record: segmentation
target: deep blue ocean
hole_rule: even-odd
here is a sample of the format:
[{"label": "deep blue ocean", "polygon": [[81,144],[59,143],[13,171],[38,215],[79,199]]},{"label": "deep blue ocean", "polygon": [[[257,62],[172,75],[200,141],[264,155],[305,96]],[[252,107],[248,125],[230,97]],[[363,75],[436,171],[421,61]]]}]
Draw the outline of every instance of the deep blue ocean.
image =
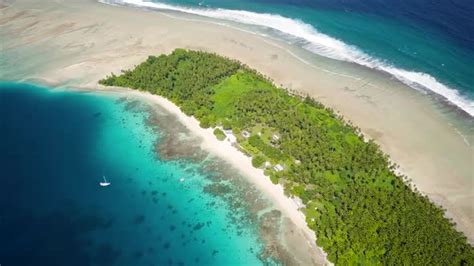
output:
[{"label": "deep blue ocean", "polygon": [[255,32],[265,28],[271,30],[264,33],[276,35],[314,53],[338,60],[351,62],[390,74],[413,88],[425,90],[442,96],[446,102],[456,106],[474,116],[474,23],[474,3],[469,0],[436,1],[430,0],[248,0],[102,0],[102,2],[125,3],[193,14],[255,27]]},{"label": "deep blue ocean", "polygon": [[[224,178],[203,160],[180,158],[163,158],[155,148],[163,139],[161,128],[150,121],[151,112],[144,103],[119,96],[41,88],[26,84],[0,83],[0,148],[1,152],[0,205],[0,265],[137,265],[258,265],[276,262],[270,258],[263,258],[259,255],[263,244],[259,237],[258,223],[251,219],[239,190],[243,190]],[[109,187],[98,186],[104,174],[111,183]]]}]

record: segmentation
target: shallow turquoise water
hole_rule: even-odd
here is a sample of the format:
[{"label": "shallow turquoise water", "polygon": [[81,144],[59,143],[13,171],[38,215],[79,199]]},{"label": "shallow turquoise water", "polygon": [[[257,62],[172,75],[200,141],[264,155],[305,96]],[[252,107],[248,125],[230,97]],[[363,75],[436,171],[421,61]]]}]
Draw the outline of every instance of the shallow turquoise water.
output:
[{"label": "shallow turquoise water", "polygon": [[[0,104],[1,124],[0,129],[2,170],[0,192],[0,255],[2,265],[237,265],[261,265],[263,261],[258,257],[263,245],[258,233],[258,224],[250,219],[245,202],[239,200],[238,187],[207,165],[210,160],[172,159],[165,160],[156,154],[155,145],[160,143],[160,128],[148,123],[151,114],[147,106],[138,101],[117,96],[91,93],[50,90],[23,84],[0,83]],[[98,184],[104,174],[113,185],[103,188]]]}]

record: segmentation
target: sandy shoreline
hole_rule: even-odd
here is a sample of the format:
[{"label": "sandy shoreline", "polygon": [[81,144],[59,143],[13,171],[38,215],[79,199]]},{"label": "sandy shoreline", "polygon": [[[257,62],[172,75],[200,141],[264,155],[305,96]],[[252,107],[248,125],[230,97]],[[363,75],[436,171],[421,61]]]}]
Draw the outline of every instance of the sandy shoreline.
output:
[{"label": "sandy shoreline", "polygon": [[[92,87],[74,88],[80,92],[88,92],[104,94],[111,94],[138,100],[142,101],[151,106],[156,105],[164,109],[167,113],[176,117],[177,121],[190,131],[193,135],[201,140],[200,145],[202,149],[223,160],[239,171],[242,176],[252,184],[270,200],[278,210],[282,212],[283,216],[291,221],[289,227],[282,230],[291,230],[292,240],[285,239],[288,237],[283,237],[284,245],[291,245],[298,244],[298,247],[289,247],[292,252],[296,248],[298,252],[305,253],[306,258],[302,256],[294,259],[299,260],[301,265],[307,265],[310,261],[312,265],[333,265],[326,260],[327,255],[321,248],[316,245],[316,237],[315,232],[308,227],[306,223],[304,214],[299,209],[300,207],[293,198],[285,196],[283,187],[272,183],[268,176],[264,176],[264,170],[252,167],[251,158],[247,156],[227,141],[219,141],[215,136],[212,128],[202,129],[198,120],[183,113],[179,107],[164,97],[136,90],[119,87],[109,87],[99,86],[97,87]],[[55,85],[42,80],[41,84],[51,86]],[[298,242],[304,239],[305,243]],[[299,232],[294,232],[294,230],[299,230]]]},{"label": "sandy shoreline", "polygon": [[[282,214],[285,219],[289,219],[290,223],[279,233],[284,234],[286,229],[291,231],[291,237],[284,236],[280,239],[283,245],[293,245],[297,244],[299,246],[287,247],[291,251],[305,254],[295,258],[301,265],[332,265],[326,258],[327,256],[323,249],[316,245],[316,237],[315,232],[308,227],[306,223],[304,214],[300,210],[300,206],[296,203],[295,199],[285,196],[283,186],[273,184],[269,178],[264,175],[264,170],[252,167],[251,158],[247,156],[227,141],[219,141],[215,136],[212,128],[202,129],[198,120],[183,113],[179,107],[167,99],[161,96],[126,88],[118,87],[106,87],[99,85],[92,87],[85,86],[81,87],[67,88],[68,91],[74,90],[80,92],[87,92],[125,97],[132,99],[137,99],[144,102],[152,107],[156,105],[163,109],[169,114],[175,116],[178,122],[190,131],[194,137],[200,139],[200,147],[206,151],[230,164],[234,168],[238,170],[242,176],[266,196]],[[40,84],[53,88],[57,86],[53,81],[44,79],[36,80],[36,84]],[[306,243],[300,243],[302,239]]]},{"label": "sandy shoreline", "polygon": [[[428,195],[433,200],[448,209],[449,214],[473,244],[474,235],[474,171],[472,164],[474,157],[473,121],[459,117],[450,110],[439,105],[430,98],[386,76],[351,64],[325,59],[274,40],[263,38],[257,35],[198,20],[194,17],[162,14],[130,8],[112,7],[89,0],[85,1],[66,0],[62,2],[30,0],[20,0],[1,10],[4,14],[0,20],[0,35],[5,36],[4,47],[5,54],[0,57],[0,79],[38,81],[66,87],[97,88],[97,81],[111,72],[119,72],[143,61],[148,55],[166,53],[178,47],[216,52],[237,59],[274,79],[277,84],[309,94],[326,105],[335,109],[362,129],[367,136],[374,139],[393,160],[401,166],[400,170],[408,175],[422,192]],[[222,153],[211,145],[217,155],[224,158],[239,158],[240,152],[228,150]],[[205,138],[214,138],[213,133],[205,132],[198,126],[195,132],[203,134],[204,143],[214,143]],[[250,178],[261,176],[258,169],[242,169]],[[287,211],[295,218],[296,224],[301,223],[300,213],[293,209]],[[276,202],[289,207],[288,199],[279,197]],[[194,127],[192,120],[183,117],[184,124]],[[283,194],[275,189],[269,189],[270,195]],[[241,163],[247,165],[250,161],[244,156]],[[267,177],[260,182],[271,182]],[[17,62],[28,62],[27,66]]]},{"label": "sandy shoreline", "polygon": [[[282,186],[273,184],[269,178],[264,175],[264,171],[253,167],[251,163],[251,159],[236,148],[232,146],[230,142],[226,141],[219,141],[213,133],[213,129],[209,128],[205,129],[201,128],[198,120],[183,113],[180,108],[165,98],[158,95],[153,95],[149,93],[130,90],[127,95],[136,97],[142,99],[151,104],[156,104],[163,108],[168,112],[176,116],[183,125],[202,140],[201,147],[216,156],[228,162],[261,191],[275,204],[282,213],[292,221],[296,228],[300,229],[306,239],[306,244],[310,252],[317,252],[313,258],[320,259],[315,263],[318,265],[326,264],[325,259],[326,255],[322,249],[316,246],[316,237],[314,231],[308,228],[306,223],[304,214],[298,210],[299,208],[295,201],[285,196]],[[114,90],[120,91],[121,87]],[[305,249],[301,245],[300,249]]]}]

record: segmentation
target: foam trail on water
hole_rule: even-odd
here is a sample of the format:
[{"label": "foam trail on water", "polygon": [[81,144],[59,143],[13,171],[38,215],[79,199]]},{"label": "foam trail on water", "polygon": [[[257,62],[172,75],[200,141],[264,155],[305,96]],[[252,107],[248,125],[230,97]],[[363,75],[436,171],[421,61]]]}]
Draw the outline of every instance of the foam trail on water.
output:
[{"label": "foam trail on water", "polygon": [[140,0],[99,0],[103,3],[114,4],[123,4],[164,10],[175,11],[245,24],[270,28],[291,36],[304,40],[308,44],[303,47],[314,53],[330,58],[342,61],[352,62],[373,69],[386,72],[392,75],[407,85],[416,89],[426,89],[444,97],[451,103],[463,110],[471,116],[474,116],[474,102],[467,99],[460,95],[458,91],[447,86],[439,82],[433,77],[426,73],[410,71],[397,68],[370,56],[358,48],[345,43],[339,40],[319,32],[312,26],[301,21],[284,17],[279,15],[238,10],[199,8],[192,8]]}]

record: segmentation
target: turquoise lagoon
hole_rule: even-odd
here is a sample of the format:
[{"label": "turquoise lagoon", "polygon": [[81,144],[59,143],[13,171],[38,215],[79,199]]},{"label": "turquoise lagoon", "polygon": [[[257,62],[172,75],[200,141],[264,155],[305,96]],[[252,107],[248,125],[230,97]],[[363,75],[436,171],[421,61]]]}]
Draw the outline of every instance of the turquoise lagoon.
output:
[{"label": "turquoise lagoon", "polygon": [[[163,110],[153,110],[141,101],[123,95],[46,89],[27,84],[1,83],[0,88],[1,139],[0,234],[0,256],[2,265],[245,265],[278,264],[278,261],[264,254],[264,245],[259,232],[259,213],[271,206],[265,199],[239,176],[196,147],[196,141]],[[112,184],[108,187],[98,186],[104,174]]]}]

